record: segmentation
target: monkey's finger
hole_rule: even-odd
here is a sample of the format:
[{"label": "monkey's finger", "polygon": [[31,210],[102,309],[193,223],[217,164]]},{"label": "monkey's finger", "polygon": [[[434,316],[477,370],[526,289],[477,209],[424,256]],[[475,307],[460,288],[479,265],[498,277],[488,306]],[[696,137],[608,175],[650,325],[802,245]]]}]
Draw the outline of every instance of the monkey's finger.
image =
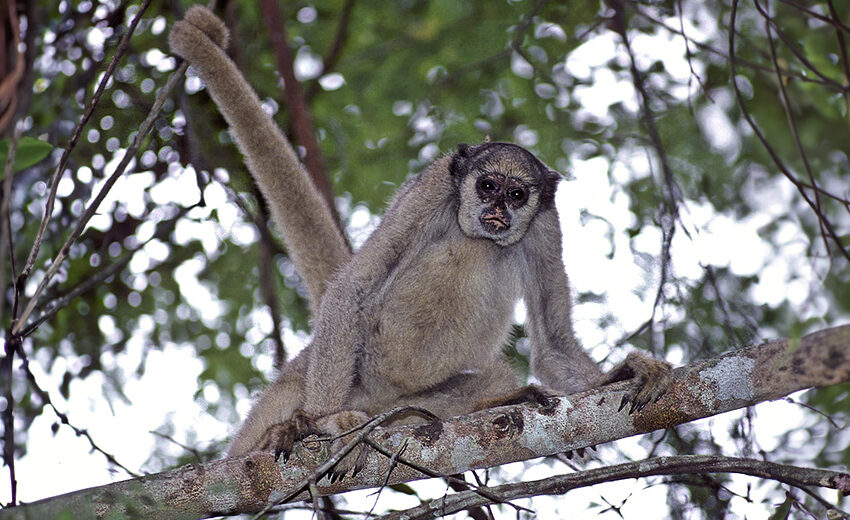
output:
[{"label": "monkey's finger", "polygon": [[291,448],[289,449],[283,445],[279,445],[274,449],[275,460],[278,461],[282,458],[283,462],[288,462],[289,458],[291,454]]},{"label": "monkey's finger", "polygon": [[330,479],[332,483],[340,481],[344,478],[347,473],[347,469],[339,469],[335,468],[330,471]]},{"label": "monkey's finger", "polygon": [[367,459],[369,454],[369,450],[364,447],[361,447],[356,459],[352,472],[352,478],[365,468]]},{"label": "monkey's finger", "polygon": [[630,415],[637,411],[641,403],[637,400],[636,396],[631,399],[632,404],[628,413]]}]

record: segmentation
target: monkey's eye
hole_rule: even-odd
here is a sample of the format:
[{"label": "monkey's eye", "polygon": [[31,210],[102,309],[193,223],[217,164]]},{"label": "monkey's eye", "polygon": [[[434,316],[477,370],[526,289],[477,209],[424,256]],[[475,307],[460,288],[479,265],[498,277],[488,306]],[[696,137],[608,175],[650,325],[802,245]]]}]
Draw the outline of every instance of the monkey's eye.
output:
[{"label": "monkey's eye", "polygon": [[527,195],[525,190],[520,188],[515,188],[508,191],[508,196],[515,202],[522,202],[526,199]]},{"label": "monkey's eye", "polygon": [[479,190],[485,193],[492,193],[498,190],[498,186],[497,183],[490,179],[483,179],[479,181],[478,186]]}]

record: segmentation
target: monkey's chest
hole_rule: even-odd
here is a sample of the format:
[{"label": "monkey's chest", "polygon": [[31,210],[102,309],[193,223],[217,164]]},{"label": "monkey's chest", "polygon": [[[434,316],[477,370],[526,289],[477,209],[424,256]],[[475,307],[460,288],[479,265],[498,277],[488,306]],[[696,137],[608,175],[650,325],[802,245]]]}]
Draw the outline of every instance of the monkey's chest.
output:
[{"label": "monkey's chest", "polygon": [[367,343],[372,345],[385,363],[401,368],[407,364],[425,362],[439,364],[443,358],[451,358],[454,364],[467,364],[474,367],[484,359],[493,358],[492,350],[501,346],[507,334],[514,302],[517,298],[517,285],[514,274],[506,271],[507,264],[491,242],[467,239],[450,241],[436,244],[403,263],[384,292],[374,315],[367,318],[373,321],[372,336]]}]

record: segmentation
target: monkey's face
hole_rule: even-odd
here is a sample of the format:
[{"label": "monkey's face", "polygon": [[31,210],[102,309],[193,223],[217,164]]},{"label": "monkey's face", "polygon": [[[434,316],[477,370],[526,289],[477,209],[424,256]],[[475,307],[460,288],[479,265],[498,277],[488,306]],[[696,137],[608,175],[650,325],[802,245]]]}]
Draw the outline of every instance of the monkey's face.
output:
[{"label": "monkey's face", "polygon": [[515,145],[503,143],[488,143],[474,147],[460,146],[453,160],[452,173],[459,182],[458,222],[464,233],[471,237],[490,239],[502,246],[514,244],[523,237],[535,214],[553,193],[557,177],[529,152]]}]

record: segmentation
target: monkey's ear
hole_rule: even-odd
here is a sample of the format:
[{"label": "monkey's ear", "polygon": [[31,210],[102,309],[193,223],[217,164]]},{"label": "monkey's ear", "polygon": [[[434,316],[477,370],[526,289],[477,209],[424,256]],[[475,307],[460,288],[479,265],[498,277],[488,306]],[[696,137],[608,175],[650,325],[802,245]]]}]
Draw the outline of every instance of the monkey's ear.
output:
[{"label": "monkey's ear", "polygon": [[466,166],[468,158],[472,156],[473,152],[472,148],[470,145],[463,143],[459,143],[456,151],[453,155],[449,168],[450,174],[454,177],[460,177],[464,175],[467,169]]},{"label": "monkey's ear", "polygon": [[562,177],[560,173],[547,167],[544,171],[544,177],[540,192],[540,201],[542,207],[549,207],[554,204],[554,197],[558,182],[560,181]]}]

